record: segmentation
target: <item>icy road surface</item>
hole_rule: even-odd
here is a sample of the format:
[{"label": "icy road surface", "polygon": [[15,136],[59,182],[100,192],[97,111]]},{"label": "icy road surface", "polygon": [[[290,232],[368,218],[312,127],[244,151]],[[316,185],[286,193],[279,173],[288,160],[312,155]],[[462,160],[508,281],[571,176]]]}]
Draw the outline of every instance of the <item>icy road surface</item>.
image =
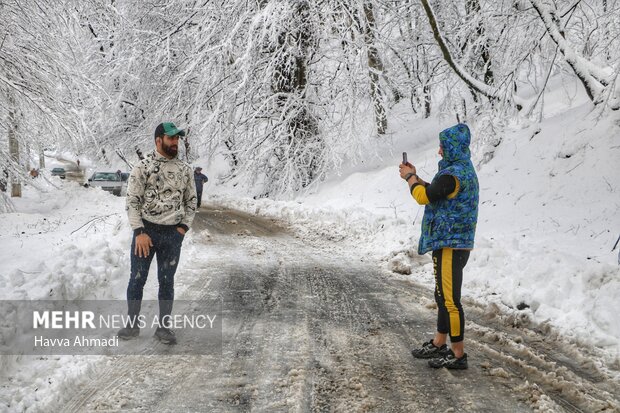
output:
[{"label": "icy road surface", "polygon": [[520,320],[498,314],[495,308],[466,300],[468,371],[433,370],[409,354],[412,347],[431,337],[436,323],[432,292],[411,282],[400,280],[350,249],[330,241],[305,240],[273,221],[213,207],[201,210],[194,224],[195,237],[208,254],[208,261],[190,261],[176,279],[186,284],[185,295],[177,298],[196,299],[207,293],[220,293],[224,298],[223,356],[126,356],[113,358],[99,368],[91,381],[66,397],[67,403],[57,411],[201,411],[218,412],[275,411],[476,412],[528,412],[532,411],[577,412],[620,412],[620,388],[616,372],[601,368],[591,349],[581,348],[558,341],[556,335],[516,326]]}]

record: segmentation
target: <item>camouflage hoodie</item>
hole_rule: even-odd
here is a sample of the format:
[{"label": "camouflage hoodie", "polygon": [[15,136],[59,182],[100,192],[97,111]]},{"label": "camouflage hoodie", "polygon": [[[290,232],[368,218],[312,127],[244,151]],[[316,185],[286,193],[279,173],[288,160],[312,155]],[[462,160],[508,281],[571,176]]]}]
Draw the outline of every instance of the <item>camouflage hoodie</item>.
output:
[{"label": "camouflage hoodie", "polygon": [[168,159],[154,150],[142,160],[133,168],[129,178],[126,201],[126,207],[131,227],[135,230],[144,226],[143,220],[162,225],[181,225],[190,227],[195,215],[197,202],[196,192],[192,168],[186,163],[176,158]]}]

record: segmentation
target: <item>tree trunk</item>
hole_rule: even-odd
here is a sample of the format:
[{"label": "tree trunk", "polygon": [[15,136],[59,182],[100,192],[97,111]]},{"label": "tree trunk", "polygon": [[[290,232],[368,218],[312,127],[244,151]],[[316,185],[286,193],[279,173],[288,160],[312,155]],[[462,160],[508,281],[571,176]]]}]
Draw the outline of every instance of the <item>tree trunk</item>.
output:
[{"label": "tree trunk", "polygon": [[423,87],[424,104],[425,112],[425,118],[429,118],[431,115],[431,87],[427,82]]},{"label": "tree trunk", "polygon": [[[476,34],[478,38],[485,38],[480,49],[480,56],[482,60],[482,68],[484,71],[484,83],[491,86],[494,82],[494,75],[492,69],[491,59],[488,41],[482,20],[479,21],[476,27]],[[467,0],[465,4],[467,15],[475,14],[480,14],[481,8],[479,0]]]},{"label": "tree trunk", "polygon": [[[283,29],[278,38],[279,46],[285,50],[279,60],[272,82],[272,91],[278,95],[278,105],[285,114],[284,135],[287,141],[275,148],[275,156],[279,162],[291,162],[298,166],[298,189],[306,187],[316,179],[319,166],[318,153],[314,152],[310,153],[306,152],[306,148],[325,146],[319,133],[317,120],[309,110],[306,103],[307,95],[306,89],[308,83],[307,74],[308,70],[307,65],[308,57],[313,45],[313,35],[309,20],[310,7],[307,1],[296,2],[294,9],[294,21],[290,27]],[[294,159],[289,158],[285,161],[282,150],[284,148],[293,154]],[[271,173],[280,174],[280,170],[275,170]],[[274,182],[281,178],[270,177]],[[301,156],[305,151],[307,158]],[[294,47],[286,46],[292,43]]]},{"label": "tree trunk", "polygon": [[373,9],[371,3],[364,3],[363,7],[366,22],[364,30],[364,37],[367,48],[367,56],[369,69],[370,87],[371,97],[373,102],[377,131],[380,135],[385,134],[387,127],[387,117],[383,102],[383,92],[379,83],[380,77],[384,70],[378,51],[375,45],[375,37],[374,32],[376,24]]},{"label": "tree trunk", "polygon": [[39,167],[40,169],[44,169],[45,167],[45,157],[43,149],[40,149],[39,154]]},{"label": "tree trunk", "polygon": [[227,138],[229,139],[224,140],[224,143],[228,150],[229,150],[229,154],[231,158],[233,166],[233,171],[238,165],[239,167],[239,162],[237,158],[237,156],[234,150],[234,143],[231,138]]},{"label": "tree trunk", "polygon": [[[609,39],[609,26],[610,24],[608,14],[608,4],[607,0],[603,0],[603,17],[604,15],[603,20],[604,21],[603,26],[604,26],[603,33],[603,38],[605,39]],[[607,63],[610,63],[611,59],[611,48],[607,46],[605,55]]]},{"label": "tree trunk", "polygon": [[26,143],[25,150],[25,170],[28,172],[30,172],[31,168],[30,161],[30,146],[27,144]]},{"label": "tree trunk", "polygon": [[[185,149],[185,158],[186,162],[191,163],[190,158],[190,152],[191,146],[189,141],[190,133],[190,129],[189,126],[186,130],[186,134],[183,140],[184,145]],[[187,117],[186,115],[186,119],[187,121]]]},{"label": "tree trunk", "polygon": [[[11,95],[9,98],[8,128],[9,153],[16,165],[19,165],[19,143],[16,136],[16,122],[15,105],[13,97]],[[11,175],[11,197],[21,197],[22,195],[21,185],[17,173],[13,172]]]}]

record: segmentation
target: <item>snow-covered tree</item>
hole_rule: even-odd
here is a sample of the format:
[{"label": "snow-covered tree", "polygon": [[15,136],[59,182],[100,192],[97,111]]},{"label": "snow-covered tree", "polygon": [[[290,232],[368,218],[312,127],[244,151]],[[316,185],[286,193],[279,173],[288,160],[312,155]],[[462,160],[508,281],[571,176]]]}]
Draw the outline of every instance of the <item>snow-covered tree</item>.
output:
[{"label": "snow-covered tree", "polygon": [[[23,176],[25,167],[28,163],[31,150],[38,153],[48,148],[71,149],[83,142],[86,125],[83,121],[83,97],[90,89],[91,80],[81,70],[84,62],[77,38],[73,36],[77,28],[74,12],[64,3],[59,11],[34,1],[5,1],[0,4],[0,13],[3,17],[3,24],[0,30],[0,157],[1,169],[10,173],[12,181],[17,184]],[[11,141],[12,154],[8,153],[6,141]]]},{"label": "snow-covered tree", "polygon": [[246,185],[258,196],[276,196],[310,188],[347,159],[353,160],[368,156],[368,149],[391,133],[390,122],[393,107],[404,104],[419,117],[437,116],[476,123],[478,147],[499,145],[505,120],[520,117],[529,121],[540,120],[547,82],[555,72],[571,73],[580,80],[594,103],[603,110],[619,108],[620,24],[617,1],[481,0],[406,0],[395,2],[372,0],[262,0],[248,1],[148,0],[137,2],[122,0],[62,0],[50,4],[27,0],[0,2],[5,23],[0,30],[0,159],[3,168],[17,176],[21,166],[9,152],[9,135],[23,164],[30,154],[50,148],[109,159],[118,155],[130,164],[153,145],[152,131],[159,122],[169,119],[187,128],[186,159],[222,152],[229,162],[229,172],[221,177],[226,183]]}]

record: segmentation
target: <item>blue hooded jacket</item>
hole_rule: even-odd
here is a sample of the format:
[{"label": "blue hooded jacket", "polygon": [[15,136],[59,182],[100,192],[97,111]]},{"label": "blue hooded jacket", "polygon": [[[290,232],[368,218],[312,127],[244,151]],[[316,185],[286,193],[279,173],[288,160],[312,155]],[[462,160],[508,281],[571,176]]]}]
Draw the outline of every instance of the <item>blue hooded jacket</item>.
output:
[{"label": "blue hooded jacket", "polygon": [[441,148],[443,149],[443,159],[439,162],[438,171],[433,180],[443,175],[450,175],[458,178],[459,190],[456,196],[451,199],[444,199],[426,205],[422,225],[422,232],[418,247],[418,253],[423,254],[427,252],[444,248],[473,249],[478,212],[479,188],[477,176],[471,160],[471,156],[469,148],[471,138],[469,128],[464,124],[457,124],[441,132],[439,136]]}]

